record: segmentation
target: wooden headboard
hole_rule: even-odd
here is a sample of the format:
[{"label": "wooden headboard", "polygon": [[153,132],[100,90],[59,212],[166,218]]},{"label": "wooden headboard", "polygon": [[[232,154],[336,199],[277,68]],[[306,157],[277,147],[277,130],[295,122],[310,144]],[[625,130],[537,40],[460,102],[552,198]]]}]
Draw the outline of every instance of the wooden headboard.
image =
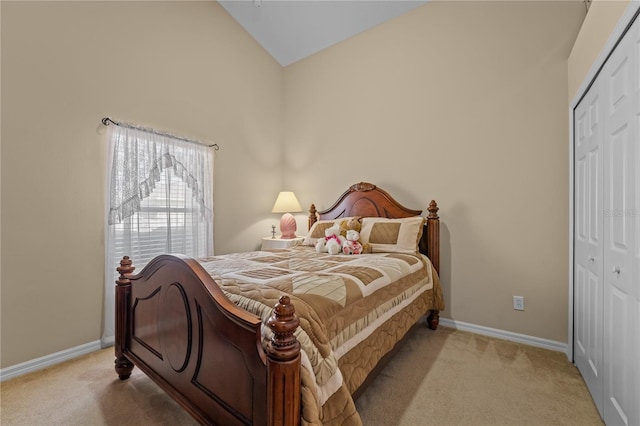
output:
[{"label": "wooden headboard", "polygon": [[[370,183],[362,182],[353,185],[339,197],[337,201],[328,209],[319,212],[313,203],[309,210],[309,228],[318,220],[328,220],[351,216],[370,217],[402,218],[421,215],[423,211],[410,209],[403,206],[395,200],[385,191]],[[440,245],[439,230],[440,224],[439,217],[437,213],[439,209],[436,202],[432,200],[427,208],[428,212],[425,223],[425,227],[419,245],[420,252],[428,256],[437,271],[439,271]]]}]

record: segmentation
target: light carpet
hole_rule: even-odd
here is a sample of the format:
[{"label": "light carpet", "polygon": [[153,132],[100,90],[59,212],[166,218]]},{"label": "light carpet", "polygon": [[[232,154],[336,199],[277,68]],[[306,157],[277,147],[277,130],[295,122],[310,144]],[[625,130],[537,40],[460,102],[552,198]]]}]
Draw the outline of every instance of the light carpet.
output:
[{"label": "light carpet", "polygon": [[[403,346],[363,395],[355,402],[365,426],[418,425],[579,425],[603,425],[583,380],[575,367],[561,353],[442,327],[434,332],[423,326],[414,327]],[[129,380],[119,381],[113,369],[113,348],[108,348],[46,369],[3,382],[0,388],[0,421],[3,426],[80,425],[196,425],[195,421],[149,379],[136,368]]]}]

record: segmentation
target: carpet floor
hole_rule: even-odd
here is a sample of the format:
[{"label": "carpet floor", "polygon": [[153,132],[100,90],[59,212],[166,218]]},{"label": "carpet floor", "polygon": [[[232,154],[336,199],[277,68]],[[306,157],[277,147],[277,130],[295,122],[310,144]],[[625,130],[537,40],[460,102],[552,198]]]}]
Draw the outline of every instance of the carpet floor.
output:
[{"label": "carpet floor", "polygon": [[[434,332],[422,326],[413,328],[406,342],[377,378],[355,403],[365,426],[464,425],[472,426],[495,425],[604,425],[576,367],[567,360],[565,354],[442,327]],[[149,379],[136,368],[128,381],[119,381],[113,369],[113,348],[108,348],[46,369],[3,382],[0,387],[0,423],[4,426],[75,425],[196,425],[195,421]]]}]

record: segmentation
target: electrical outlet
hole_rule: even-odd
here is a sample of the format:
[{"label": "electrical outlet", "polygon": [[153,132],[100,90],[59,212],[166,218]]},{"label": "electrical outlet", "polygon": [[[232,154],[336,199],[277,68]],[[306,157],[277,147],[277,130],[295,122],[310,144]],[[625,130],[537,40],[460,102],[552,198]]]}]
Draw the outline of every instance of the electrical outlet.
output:
[{"label": "electrical outlet", "polygon": [[513,296],[513,309],[515,310],[519,310],[523,311],[524,309],[524,297],[522,296]]}]

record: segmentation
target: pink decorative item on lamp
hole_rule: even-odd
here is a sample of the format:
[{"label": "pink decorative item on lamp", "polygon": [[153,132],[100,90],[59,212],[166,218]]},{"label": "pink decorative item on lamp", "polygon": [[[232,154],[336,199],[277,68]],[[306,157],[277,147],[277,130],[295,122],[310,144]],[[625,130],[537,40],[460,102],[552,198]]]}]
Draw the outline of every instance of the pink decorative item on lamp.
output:
[{"label": "pink decorative item on lamp", "polygon": [[296,228],[297,230],[296,220],[290,212],[301,212],[302,209],[294,193],[290,191],[284,191],[279,193],[276,201],[272,209],[272,213],[284,213],[280,221],[280,230],[282,234],[280,238],[284,239],[296,238]]}]

